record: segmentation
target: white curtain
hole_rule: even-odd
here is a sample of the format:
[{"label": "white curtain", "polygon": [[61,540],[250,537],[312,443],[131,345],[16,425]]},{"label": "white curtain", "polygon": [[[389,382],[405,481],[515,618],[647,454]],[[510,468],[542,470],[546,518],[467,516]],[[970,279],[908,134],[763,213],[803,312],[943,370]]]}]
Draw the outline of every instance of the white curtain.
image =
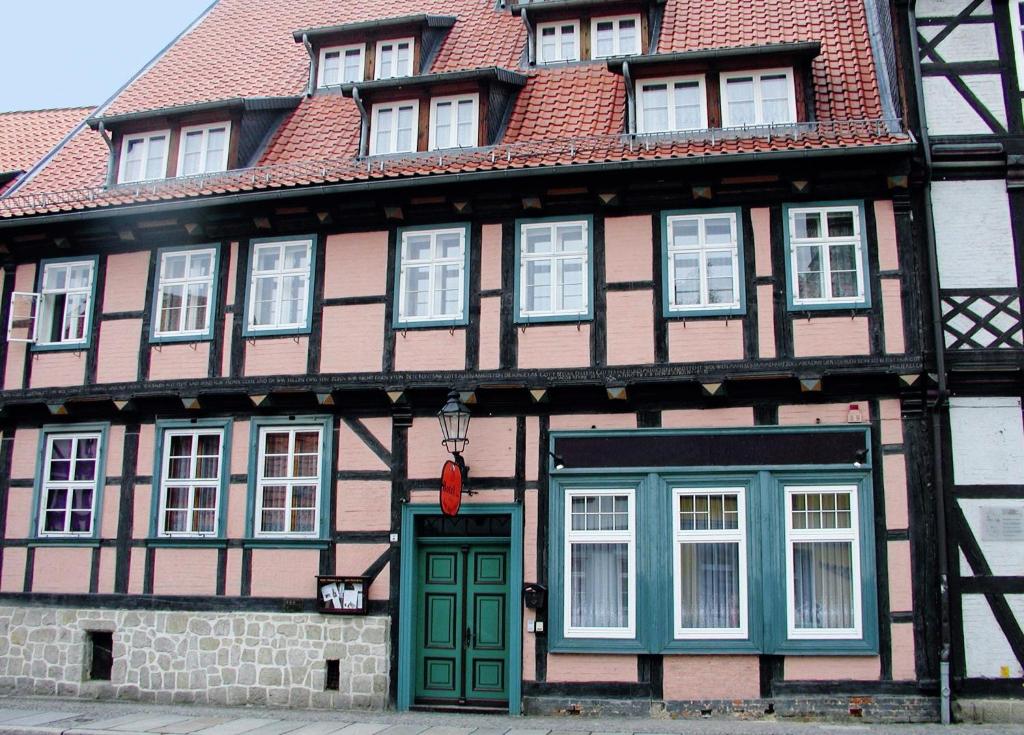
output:
[{"label": "white curtain", "polygon": [[739,544],[730,542],[718,543],[680,544],[680,592],[681,628],[738,628],[740,624],[740,593]]},{"label": "white curtain", "polygon": [[793,543],[794,616],[796,628],[826,629],[848,629],[854,627],[852,545],[850,541],[834,542],[809,542]]},{"label": "white curtain", "polygon": [[629,596],[628,543],[573,543],[571,547],[571,626],[583,628],[624,628],[628,626]]}]

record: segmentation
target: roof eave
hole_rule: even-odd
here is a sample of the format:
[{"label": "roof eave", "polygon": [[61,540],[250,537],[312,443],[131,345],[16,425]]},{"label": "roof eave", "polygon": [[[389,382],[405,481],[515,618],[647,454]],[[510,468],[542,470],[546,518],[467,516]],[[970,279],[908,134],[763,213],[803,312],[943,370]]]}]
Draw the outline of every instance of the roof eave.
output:
[{"label": "roof eave", "polygon": [[146,119],[195,114],[210,111],[223,110],[227,112],[238,110],[250,111],[295,109],[302,100],[303,96],[289,96],[285,97],[240,97],[160,108],[116,115],[89,117],[86,122],[91,129],[96,130],[101,123],[107,128]]},{"label": "roof eave", "polygon": [[540,12],[589,8],[599,8],[606,5],[611,6],[634,4],[638,5],[647,4],[659,5],[664,3],[668,0],[540,0],[535,2],[513,3],[510,7],[510,12],[515,15],[519,15],[524,10],[535,12]]},{"label": "roof eave", "polygon": [[301,43],[304,37],[311,41],[326,37],[350,33],[389,29],[413,25],[423,25],[428,27],[449,28],[453,26],[457,20],[456,16],[425,14],[415,14],[405,16],[330,26],[317,27],[297,30],[293,32],[293,38],[297,43]]},{"label": "roof eave", "polygon": [[405,88],[420,88],[428,86],[466,81],[492,80],[510,86],[521,87],[525,85],[527,80],[526,75],[501,67],[485,67],[487,68],[393,78],[343,84],[337,87],[345,97],[351,97],[355,88],[362,93],[386,90],[399,90]]},{"label": "roof eave", "polygon": [[687,62],[704,62],[735,58],[747,58],[793,56],[812,59],[820,55],[821,49],[820,41],[772,44],[752,46],[732,47],[661,54],[640,55],[614,58],[607,61],[607,68],[612,72],[621,73],[623,64],[628,63],[631,69]]}]

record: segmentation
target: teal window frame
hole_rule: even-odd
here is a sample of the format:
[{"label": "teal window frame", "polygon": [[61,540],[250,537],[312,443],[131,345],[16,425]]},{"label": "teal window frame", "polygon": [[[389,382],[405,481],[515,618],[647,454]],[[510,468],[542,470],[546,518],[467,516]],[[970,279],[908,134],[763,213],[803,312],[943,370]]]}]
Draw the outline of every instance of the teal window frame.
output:
[{"label": "teal window frame", "polygon": [[[783,232],[784,236],[787,307],[790,312],[823,311],[845,311],[869,309],[872,304],[870,264],[867,245],[867,226],[865,205],[863,200],[842,200],[784,204],[782,208]],[[795,264],[796,250],[792,243],[790,215],[793,210],[838,208],[839,207],[854,208],[859,219],[858,255],[860,260],[860,275],[863,285],[863,294],[859,299],[853,300],[847,299],[813,303],[797,303],[796,262]]]},{"label": "teal window frame", "polygon": [[[455,223],[404,227],[398,229],[396,234],[397,244],[395,257],[393,326],[397,328],[435,328],[467,325],[469,321],[468,302],[470,269],[471,231],[469,223]],[[424,317],[402,317],[401,307],[404,290],[402,281],[403,271],[402,266],[405,234],[410,233],[430,233],[447,230],[461,230],[463,234],[462,293],[459,316],[455,318],[447,317],[442,318]]]},{"label": "teal window frame", "polygon": [[[154,474],[153,478],[149,535],[151,545],[186,546],[206,546],[226,538],[226,529],[231,469],[230,465],[233,422],[232,418],[206,418],[191,420],[157,420],[155,427],[156,437],[153,462]],[[216,530],[214,534],[182,533],[160,532],[160,516],[163,507],[164,477],[164,453],[167,431],[188,430],[215,429],[221,431],[220,476],[217,499]]]},{"label": "teal window frame", "polygon": [[37,314],[38,319],[42,308],[43,296],[44,275],[47,266],[80,262],[91,262],[93,267],[90,287],[89,306],[86,315],[84,337],[82,341],[63,343],[41,343],[37,341],[32,343],[31,348],[32,352],[83,351],[92,348],[93,333],[92,329],[96,306],[97,283],[100,264],[98,255],[84,255],[75,257],[67,257],[43,259],[39,263],[36,281],[37,286],[36,292],[39,296],[39,304]]},{"label": "teal window frame", "polygon": [[[660,213],[662,250],[662,310],[665,318],[697,318],[705,316],[717,316],[742,315],[746,313],[746,287],[743,228],[743,210],[739,207],[724,207],[720,208],[665,210]],[[723,307],[686,305],[673,307],[671,296],[674,286],[671,276],[669,218],[679,217],[718,214],[733,215],[736,235],[736,270],[735,275],[737,283],[738,305]]]},{"label": "teal window frame", "polygon": [[[333,417],[326,415],[296,415],[284,417],[254,417],[250,420],[246,522],[246,546],[280,547],[289,548],[304,547],[326,548],[330,543],[330,530],[332,526],[330,515],[330,492],[335,480],[333,471],[335,464],[333,453]],[[318,496],[318,525],[316,534],[258,535],[256,527],[257,502],[260,448],[259,443],[260,430],[267,427],[292,428],[300,426],[309,426],[321,429],[320,484]]]},{"label": "teal window frame", "polygon": [[[594,308],[594,219],[592,215],[582,215],[523,219],[515,219],[514,309],[514,323],[519,324],[578,322],[593,320]],[[523,302],[522,291],[525,287],[523,272],[522,243],[524,227],[542,224],[572,223],[585,222],[587,231],[586,236],[586,277],[587,309],[579,313],[554,314],[535,316],[523,313],[522,306]],[[552,272],[552,284],[556,275]]]},{"label": "teal window frame", "polygon": [[[33,491],[33,505],[32,524],[30,534],[33,545],[78,546],[98,546],[99,542],[103,515],[103,496],[105,484],[110,422],[94,422],[92,423],[48,425],[40,426]],[[46,450],[50,437],[64,435],[77,435],[97,432],[100,436],[97,458],[91,532],[74,534],[41,533],[41,524],[43,515],[44,489],[44,481],[46,470]]]},{"label": "teal window frame", "polygon": [[[681,467],[610,469],[556,469],[554,459],[549,457],[550,488],[548,505],[549,521],[549,651],[556,653],[632,653],[846,655],[877,655],[878,647],[877,581],[871,454],[857,468],[851,465],[791,465],[767,467]],[[789,638],[786,590],[787,580],[784,486],[856,485],[857,489],[862,633],[860,638]],[[675,555],[673,486],[720,488],[741,486],[746,488],[747,638],[675,638],[674,564],[664,564]],[[569,490],[626,488],[635,487],[636,551],[635,609],[659,612],[637,616],[634,638],[577,638],[565,636],[565,493]],[[765,431],[763,427],[710,430],[672,430],[668,429],[552,432],[549,447],[553,453],[556,439],[572,437],[647,435],[740,435]],[[783,427],[805,433],[859,432],[865,434],[866,446],[870,446],[868,427]]]},{"label": "teal window frame", "polygon": [[[149,340],[150,344],[183,343],[209,341],[213,339],[213,328],[217,316],[218,294],[220,286],[219,269],[220,271],[221,243],[207,243],[196,245],[165,247],[157,250],[154,268],[154,288]],[[205,331],[185,334],[175,333],[161,335],[157,333],[160,320],[160,302],[162,262],[166,254],[198,251],[213,250],[211,291],[208,303],[208,324]]]},{"label": "teal window frame", "polygon": [[[243,330],[243,336],[255,338],[265,336],[299,335],[310,334],[312,329],[313,305],[317,274],[317,254],[319,238],[316,234],[305,235],[285,236],[250,239],[249,244],[247,270],[244,296],[245,300]],[[309,241],[310,247],[309,270],[305,316],[305,324],[298,326],[259,328],[253,328],[250,324],[252,313],[253,281],[255,260],[254,255],[257,248],[260,244]]]}]

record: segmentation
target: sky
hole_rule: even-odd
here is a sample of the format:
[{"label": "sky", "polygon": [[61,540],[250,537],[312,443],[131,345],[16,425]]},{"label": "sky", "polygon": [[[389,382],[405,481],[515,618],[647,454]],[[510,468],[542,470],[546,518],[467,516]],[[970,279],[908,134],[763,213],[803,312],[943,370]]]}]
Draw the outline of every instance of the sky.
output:
[{"label": "sky", "polygon": [[25,110],[59,107],[95,106],[104,102],[204,11],[213,0],[0,0],[0,111]]}]

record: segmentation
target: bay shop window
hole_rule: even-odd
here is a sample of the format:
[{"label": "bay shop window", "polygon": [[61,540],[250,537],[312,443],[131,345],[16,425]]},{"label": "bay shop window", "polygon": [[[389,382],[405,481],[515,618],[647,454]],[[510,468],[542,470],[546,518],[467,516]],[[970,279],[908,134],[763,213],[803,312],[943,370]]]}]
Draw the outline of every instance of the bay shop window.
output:
[{"label": "bay shop window", "polygon": [[870,471],[762,471],[682,472],[674,470],[641,475],[577,470],[570,469],[554,470],[550,502],[551,554],[550,647],[555,652],[595,652],[788,653],[869,655],[876,651],[874,548]]}]

